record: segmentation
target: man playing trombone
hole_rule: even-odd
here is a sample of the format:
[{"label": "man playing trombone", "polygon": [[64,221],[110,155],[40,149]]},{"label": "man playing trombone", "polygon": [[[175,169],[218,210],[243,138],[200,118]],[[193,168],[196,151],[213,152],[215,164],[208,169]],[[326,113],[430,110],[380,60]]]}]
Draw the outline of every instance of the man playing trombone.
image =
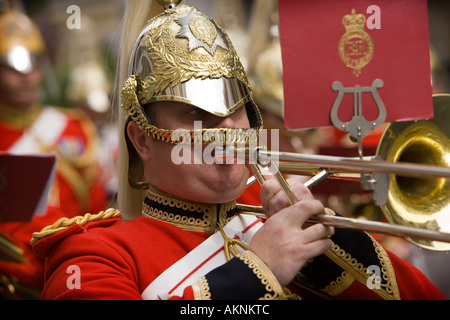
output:
[{"label": "man playing trombone", "polygon": [[[261,116],[252,99],[246,74],[226,33],[213,21],[194,8],[166,0],[165,12],[155,17],[155,10],[163,9],[154,3],[134,0],[127,2],[122,48],[121,108],[119,115],[120,131],[123,135],[120,148],[118,208],[69,220],[63,219],[35,234],[32,241],[35,253],[47,259],[46,281],[43,299],[292,299],[296,298],[351,299],[438,299],[445,298],[418,270],[387,252],[369,235],[360,231],[335,229],[323,224],[308,224],[307,220],[316,215],[335,214],[322,206],[302,184],[293,184],[292,188],[299,202],[291,205],[278,183],[273,178],[263,184],[261,194],[262,204],[268,215],[267,220],[255,215],[240,213],[235,201],[245,188],[249,172],[245,164],[196,164],[198,154],[191,152],[192,163],[173,164],[172,149],[182,143],[207,148],[211,142],[205,136],[223,138],[227,146],[246,142],[252,131],[258,132],[262,126]],[[223,159],[230,157],[226,149],[215,148],[212,156]],[[201,121],[203,129],[199,132],[193,130],[195,121]],[[173,134],[181,128],[185,134]]]}]

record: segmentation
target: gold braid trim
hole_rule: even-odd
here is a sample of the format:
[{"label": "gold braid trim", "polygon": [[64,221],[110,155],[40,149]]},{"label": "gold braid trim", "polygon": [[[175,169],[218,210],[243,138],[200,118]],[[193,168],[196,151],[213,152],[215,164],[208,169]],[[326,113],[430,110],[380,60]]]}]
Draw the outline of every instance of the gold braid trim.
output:
[{"label": "gold braid trim", "polygon": [[204,276],[203,276],[195,283],[192,286],[193,291],[195,300],[211,300],[211,294],[209,285],[206,277]]},{"label": "gold braid trim", "polygon": [[[258,278],[265,287],[267,292],[260,300],[270,300],[301,299],[297,295],[293,295],[288,289],[282,288],[278,281],[266,264],[256,256],[253,252],[247,250],[235,256],[248,265],[248,266]],[[209,284],[206,277],[202,276],[197,282],[192,285],[195,300],[211,300],[211,294]]]},{"label": "gold braid trim", "polygon": [[[218,213],[218,224],[226,225],[229,222],[235,217],[235,215],[229,216],[226,214],[229,212],[236,209],[236,202],[234,201],[230,201],[232,202],[223,203],[220,207],[220,209]],[[215,230],[218,230],[219,226],[215,226]]]},{"label": "gold braid trim", "polygon": [[324,292],[332,296],[336,296],[338,295],[347,289],[353,282],[355,280],[349,272],[345,271],[343,271],[340,277],[337,278],[336,281],[333,281],[327,286],[323,289]]},{"label": "gold braid trim", "polygon": [[142,216],[155,219],[173,224],[184,230],[193,231],[204,231],[211,232],[212,219],[216,217],[216,210],[215,206],[204,205],[203,209],[200,205],[190,204],[181,200],[171,199],[167,199],[155,194],[148,193],[147,197],[159,203],[175,208],[180,208],[184,210],[188,210],[199,213],[199,218],[183,216],[151,207],[144,203],[142,211]]},{"label": "gold braid trim", "polygon": [[224,203],[220,205],[219,211],[217,211],[217,204],[210,204],[193,202],[176,197],[166,193],[150,185],[146,197],[155,202],[169,207],[183,210],[194,214],[198,214],[198,217],[189,217],[179,214],[175,214],[169,211],[163,211],[148,205],[144,202],[141,215],[145,217],[151,218],[170,223],[184,230],[192,231],[215,232],[218,228],[217,224],[222,224],[224,225],[234,218],[234,215],[228,217],[227,213],[235,209],[236,205],[235,201]]},{"label": "gold braid trim", "polygon": [[41,239],[57,233],[68,228],[73,225],[77,224],[83,226],[90,222],[93,222],[105,219],[109,219],[117,217],[121,215],[120,211],[112,208],[105,211],[102,211],[97,214],[93,215],[88,213],[83,216],[78,216],[70,219],[66,218],[62,218],[58,220],[52,225],[45,227],[39,232],[34,232],[31,241],[32,245]]},{"label": "gold braid trim", "polygon": [[259,300],[276,300],[297,299],[301,299],[296,295],[292,295],[288,289],[282,287],[275,276],[266,264],[255,254],[251,251],[247,250],[243,252],[238,254],[237,257],[247,265],[253,272],[265,287],[267,293]]},{"label": "gold braid trim", "polygon": [[384,286],[386,291],[396,300],[401,300],[400,294],[396,280],[395,272],[391,262],[387,253],[381,244],[376,241],[370,234],[369,236],[372,241],[376,251],[382,267],[382,275],[383,279],[389,284],[386,286]]},{"label": "gold braid trim", "polygon": [[[337,280],[326,287],[324,291],[332,295],[339,294],[350,286],[354,278],[366,286],[367,281],[371,274],[367,273],[367,267],[360,263],[337,244],[333,244],[330,250],[325,253],[326,256],[346,271]],[[372,241],[380,263],[382,267],[381,270],[385,283],[380,284],[381,288],[379,289],[374,289],[374,292],[381,296],[383,299],[390,300],[396,300],[400,299],[400,295],[398,289],[394,271],[392,265],[386,252],[380,244],[372,237],[368,235]]]}]

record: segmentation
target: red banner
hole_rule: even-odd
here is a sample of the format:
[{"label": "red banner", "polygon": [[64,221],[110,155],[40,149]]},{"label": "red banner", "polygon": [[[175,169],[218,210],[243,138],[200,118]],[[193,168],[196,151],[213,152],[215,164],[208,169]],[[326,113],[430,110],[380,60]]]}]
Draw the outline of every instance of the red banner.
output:
[{"label": "red banner", "polygon": [[[428,14],[426,0],[317,0],[311,1],[279,0],[280,39],[282,48],[285,115],[285,126],[289,129],[319,127],[332,125],[330,117],[333,105],[338,105],[337,117],[343,122],[350,121],[355,114],[356,102],[359,98],[361,108],[360,112],[369,123],[379,116],[379,110],[375,95],[378,95],[387,112],[384,122],[403,121],[433,118],[433,113],[430,65]],[[350,91],[357,86],[364,88],[358,97]],[[342,93],[341,100],[337,99],[340,91]]]}]

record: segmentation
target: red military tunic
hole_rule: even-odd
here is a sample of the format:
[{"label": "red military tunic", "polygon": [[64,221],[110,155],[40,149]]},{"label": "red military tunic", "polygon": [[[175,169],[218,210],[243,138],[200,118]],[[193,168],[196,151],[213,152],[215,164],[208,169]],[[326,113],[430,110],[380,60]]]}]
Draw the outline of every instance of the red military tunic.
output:
[{"label": "red military tunic", "polygon": [[[162,272],[184,257],[204,241],[210,238],[218,223],[224,223],[237,214],[234,204],[210,205],[192,203],[152,190],[144,201],[143,214],[129,221],[123,221],[118,210],[109,210],[96,216],[87,215],[71,221],[60,221],[34,235],[33,248],[37,255],[46,260],[44,299],[142,299],[144,292]],[[359,231],[344,231],[340,229],[332,238],[334,245],[328,252],[309,261],[301,270],[301,275],[289,286],[289,290],[304,299],[312,298],[355,299],[445,299],[441,292],[422,275],[417,269],[387,252],[371,236]],[[184,289],[180,295],[171,295],[169,299],[233,299],[286,298],[274,276],[261,260],[249,251],[245,252],[215,268]],[[378,270],[380,277],[379,286],[367,286],[372,275],[366,272],[369,266]],[[78,288],[72,283],[73,277],[78,277]],[[76,274],[72,274],[72,270],[78,270]]]},{"label": "red military tunic", "polygon": [[[33,294],[26,297],[37,297],[43,285],[42,267],[42,261],[33,255],[29,242],[33,233],[52,223],[62,217],[71,217],[89,212],[97,212],[107,205],[107,196],[102,184],[96,156],[97,140],[96,130],[89,118],[82,111],[67,109],[35,106],[25,114],[4,109],[0,110],[0,151],[18,154],[28,154],[52,152],[58,154],[58,162],[56,175],[49,197],[49,206],[46,213],[35,217],[30,222],[0,223],[0,232],[23,251],[25,262],[21,263],[13,263],[0,260],[0,274],[13,283],[17,282],[33,289]],[[26,201],[26,187],[23,195],[17,195],[17,201]],[[22,295],[17,292],[12,295]],[[33,186],[31,180],[29,188]]]}]

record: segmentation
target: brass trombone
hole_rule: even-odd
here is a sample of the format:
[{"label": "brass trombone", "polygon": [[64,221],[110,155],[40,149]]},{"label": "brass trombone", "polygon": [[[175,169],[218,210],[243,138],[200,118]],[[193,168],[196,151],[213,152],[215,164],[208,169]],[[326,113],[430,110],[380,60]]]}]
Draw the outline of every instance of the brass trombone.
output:
[{"label": "brass trombone", "polygon": [[[370,232],[387,234],[404,237],[413,244],[428,250],[439,251],[450,251],[450,129],[447,123],[450,110],[450,94],[433,95],[434,119],[392,123],[388,125],[382,137],[375,157],[355,158],[277,152],[256,148],[252,150],[246,150],[246,159],[249,163],[256,179],[261,185],[264,181],[264,176],[261,171],[261,167],[270,167],[272,172],[280,183],[292,204],[298,201],[281,173],[310,175],[314,176],[306,184],[311,186],[327,178],[361,181],[363,189],[373,189],[375,203],[380,206],[390,224],[336,216],[322,215],[316,216],[314,221],[337,227],[364,230]],[[262,209],[242,205],[241,210],[260,210]]]}]

